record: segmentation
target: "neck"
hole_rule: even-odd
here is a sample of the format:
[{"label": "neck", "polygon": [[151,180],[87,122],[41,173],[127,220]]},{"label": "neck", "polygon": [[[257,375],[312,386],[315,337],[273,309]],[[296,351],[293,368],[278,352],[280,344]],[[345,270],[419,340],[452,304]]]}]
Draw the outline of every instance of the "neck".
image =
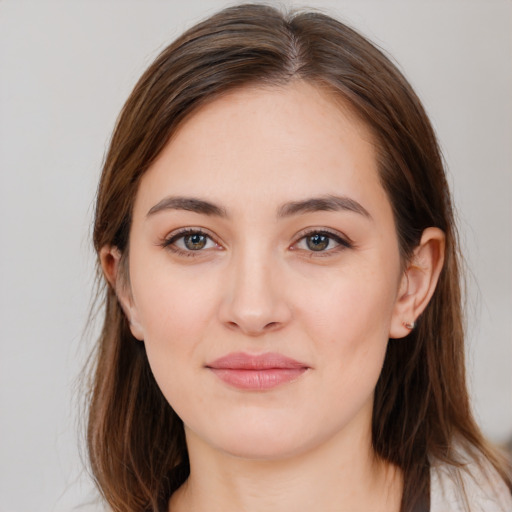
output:
[{"label": "neck", "polygon": [[338,435],[314,449],[277,460],[260,460],[240,458],[213,448],[188,430],[187,439],[190,462],[190,475],[186,483],[171,498],[169,512],[180,512],[192,510],[199,512],[230,512],[235,511],[254,512],[264,510],[270,512],[303,512],[317,510],[343,512],[392,512],[399,512],[402,492],[402,475],[398,469],[376,457],[371,447],[370,432],[359,432],[355,437]]}]

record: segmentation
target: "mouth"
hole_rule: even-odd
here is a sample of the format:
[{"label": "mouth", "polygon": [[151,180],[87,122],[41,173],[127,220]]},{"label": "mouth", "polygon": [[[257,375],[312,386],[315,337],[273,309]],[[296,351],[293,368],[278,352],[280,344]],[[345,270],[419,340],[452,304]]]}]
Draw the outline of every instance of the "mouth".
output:
[{"label": "mouth", "polygon": [[229,354],[205,365],[208,369],[225,383],[238,389],[259,391],[271,389],[281,385],[295,381],[309,369],[308,365],[277,353],[269,353],[254,355],[239,352]]}]

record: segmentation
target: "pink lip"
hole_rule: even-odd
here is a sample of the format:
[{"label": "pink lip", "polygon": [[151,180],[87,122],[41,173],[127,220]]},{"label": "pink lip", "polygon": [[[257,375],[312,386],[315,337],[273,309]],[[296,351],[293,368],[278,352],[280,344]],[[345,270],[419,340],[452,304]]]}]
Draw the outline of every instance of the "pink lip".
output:
[{"label": "pink lip", "polygon": [[305,364],[277,353],[268,353],[257,355],[252,355],[240,352],[238,353],[232,353],[218,359],[206,365],[214,374],[226,383],[237,388],[247,390],[263,390],[270,389],[282,384],[295,380],[306,371],[309,367]]}]

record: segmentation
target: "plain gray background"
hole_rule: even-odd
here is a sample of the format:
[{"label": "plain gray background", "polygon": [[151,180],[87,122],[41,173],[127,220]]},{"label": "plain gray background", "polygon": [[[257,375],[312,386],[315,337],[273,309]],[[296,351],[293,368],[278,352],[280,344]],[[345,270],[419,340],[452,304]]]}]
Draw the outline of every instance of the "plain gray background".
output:
[{"label": "plain gray background", "polygon": [[[164,46],[190,25],[228,3],[214,0],[162,1],[44,1],[0,0],[0,471],[0,512],[68,511],[85,499],[91,486],[83,472],[78,447],[76,378],[94,341],[95,325],[83,336],[92,291],[94,259],[89,238],[93,200],[102,160],[117,114],[139,75]],[[473,274],[469,275],[468,346],[470,383],[478,419],[489,438],[502,443],[512,435],[512,83],[512,1],[506,0],[311,1],[298,4],[324,9],[357,28],[392,55],[422,98],[438,133],[444,153],[458,211],[464,251]]]}]

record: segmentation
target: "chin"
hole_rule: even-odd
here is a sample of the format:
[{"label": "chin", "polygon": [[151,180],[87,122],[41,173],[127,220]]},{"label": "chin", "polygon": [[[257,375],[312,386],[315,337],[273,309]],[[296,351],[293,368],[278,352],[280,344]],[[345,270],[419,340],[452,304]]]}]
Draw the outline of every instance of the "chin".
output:
[{"label": "chin", "polygon": [[271,461],[287,459],[297,455],[307,450],[307,446],[302,442],[294,442],[288,438],[284,438],[276,437],[272,439],[267,436],[250,436],[242,435],[234,443],[233,441],[220,444],[218,448],[234,457],[252,460]]},{"label": "chin", "polygon": [[306,452],[329,437],[332,433],[326,431],[322,432],[321,425],[313,437],[311,428],[303,428],[309,424],[295,414],[285,418],[267,414],[256,417],[247,416],[235,418],[224,417],[222,422],[218,423],[199,426],[191,432],[187,432],[187,440],[191,441],[189,433],[195,438],[219,451],[235,457],[253,460],[283,460]]}]

